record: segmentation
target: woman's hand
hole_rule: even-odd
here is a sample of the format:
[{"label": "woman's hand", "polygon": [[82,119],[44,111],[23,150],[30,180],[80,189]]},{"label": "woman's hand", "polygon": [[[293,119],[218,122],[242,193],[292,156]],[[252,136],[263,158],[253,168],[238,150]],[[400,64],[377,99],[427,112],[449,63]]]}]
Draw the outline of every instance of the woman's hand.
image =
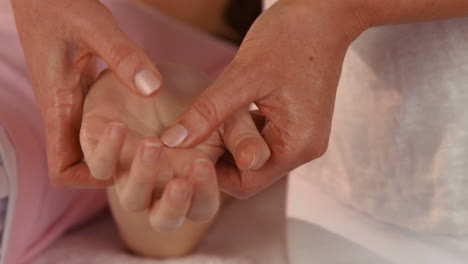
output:
[{"label": "woman's hand", "polygon": [[84,95],[95,78],[96,56],[103,59],[122,83],[131,90],[143,96],[149,96],[159,88],[162,79],[158,71],[144,53],[120,31],[109,10],[97,0],[12,0],[17,27],[24,50],[37,100],[45,122],[50,179],[55,186],[86,187],[100,187],[108,185],[113,181],[99,181],[91,177],[88,167],[82,162],[83,158],[78,135],[81,123]]},{"label": "woman's hand", "polygon": [[[262,134],[272,153],[268,162],[259,169],[241,170],[236,165],[226,162],[218,164],[218,180],[222,191],[239,198],[247,197],[271,184],[298,166],[321,156],[326,150],[329,137],[336,90],[345,53],[349,45],[366,27],[350,9],[344,9],[342,4],[336,4],[344,1],[317,1],[313,0],[299,1],[282,0],[278,2],[260,16],[250,30],[237,55],[219,79],[200,96],[179,118],[177,123],[163,133],[162,139],[168,146],[185,148],[197,144],[228,118],[241,109],[254,102],[267,119]],[[237,163],[248,144],[237,142],[237,151],[231,151]]]},{"label": "woman's hand", "polygon": [[[221,138],[224,132],[221,128],[211,134],[208,139],[190,149],[175,149],[165,147],[159,138],[160,133],[211,83],[206,77],[197,72],[186,67],[171,65],[161,65],[160,68],[165,80],[163,88],[157,95],[149,98],[142,98],[131,93],[109,72],[103,73],[89,91],[85,101],[81,134],[81,142],[86,161],[94,177],[104,180],[114,177],[117,194],[123,207],[136,212],[149,210],[150,222],[157,231],[169,231],[179,227],[185,217],[197,222],[203,222],[211,220],[219,209],[219,193],[214,165],[225,150],[224,144]],[[251,143],[261,147],[254,149],[257,153],[263,150],[269,153],[266,145],[247,111],[242,111],[236,116],[241,120],[239,130],[248,132],[251,137]]]},{"label": "woman's hand", "polygon": [[[394,1],[380,0],[280,0],[261,15],[251,28],[234,60],[218,80],[197,99],[187,111],[178,118],[178,124],[173,125],[163,134],[162,139],[168,146],[186,148],[198,143],[222,123],[243,107],[254,102],[268,119],[263,131],[263,135],[272,152],[270,160],[259,170],[240,170],[234,165],[227,163],[218,163],[219,181],[222,190],[236,197],[247,197],[266,187],[299,166],[320,156],[326,151],[330,132],[336,90],[339,80],[345,53],[351,42],[370,26],[403,23],[411,23],[459,17],[468,15],[468,0],[447,0],[443,1],[425,0],[400,0]],[[237,151],[233,153],[236,163],[248,144],[233,144]]]}]

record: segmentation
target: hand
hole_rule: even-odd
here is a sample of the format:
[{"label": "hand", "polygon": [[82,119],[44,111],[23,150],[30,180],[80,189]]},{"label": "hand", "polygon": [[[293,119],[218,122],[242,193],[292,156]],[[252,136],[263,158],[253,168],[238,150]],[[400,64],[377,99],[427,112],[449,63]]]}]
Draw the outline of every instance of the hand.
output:
[{"label": "hand", "polygon": [[354,13],[344,7],[343,1],[292,1],[284,0],[278,2],[259,17],[250,30],[237,55],[219,79],[213,84],[180,116],[175,124],[165,131],[162,138],[166,145],[173,147],[187,148],[197,144],[240,109],[254,102],[267,119],[261,132],[271,151],[271,157],[265,165],[249,170],[239,169],[239,161],[249,145],[239,141],[231,147],[238,150],[233,153],[237,166],[224,161],[218,164],[218,180],[222,191],[239,198],[245,198],[268,186],[298,166],[321,156],[326,150],[330,133],[336,90],[345,53],[350,43],[365,27]]},{"label": "hand", "polygon": [[83,187],[100,187],[110,185],[112,181],[99,181],[92,177],[86,164],[82,162],[83,156],[78,138],[82,115],[83,99],[88,88],[95,78],[95,56],[102,58],[126,87],[139,94],[147,96],[152,94],[159,88],[162,79],[158,71],[144,53],[120,31],[109,10],[97,0],[41,0],[11,0],[20,37],[25,53],[35,94],[45,122],[50,179],[55,186]]},{"label": "hand", "polygon": [[[188,68],[174,65],[160,65],[160,69],[165,79],[163,89],[154,97],[142,98],[131,93],[109,72],[103,73],[88,93],[85,101],[81,137],[81,142],[86,161],[95,177],[104,180],[114,177],[118,197],[123,207],[135,212],[149,210],[151,223],[157,231],[172,231],[178,227],[186,216],[193,221],[203,222],[211,220],[219,209],[219,193],[214,165],[225,150],[221,137],[222,130],[214,132],[204,141],[192,148],[186,149],[165,148],[158,136],[210,83],[206,77]],[[249,114],[245,111],[238,115],[239,120],[244,120],[239,130],[245,131],[265,145]]]}]

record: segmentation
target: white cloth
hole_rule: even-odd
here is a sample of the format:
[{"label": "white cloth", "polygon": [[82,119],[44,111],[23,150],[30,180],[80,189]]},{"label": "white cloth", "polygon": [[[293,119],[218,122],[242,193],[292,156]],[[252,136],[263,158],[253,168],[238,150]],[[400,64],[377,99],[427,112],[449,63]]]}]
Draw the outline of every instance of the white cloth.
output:
[{"label": "white cloth", "polygon": [[442,234],[468,234],[468,148],[468,44],[468,17],[437,22],[381,27],[368,30],[352,45],[346,57],[337,97],[333,126],[328,152],[320,159],[307,165],[313,174],[312,181],[344,203],[377,219],[413,230]]},{"label": "white cloth", "polygon": [[[332,131],[328,152],[320,159],[307,164],[293,172],[288,191],[288,217],[308,222],[313,232],[308,236],[312,239],[322,239],[321,245],[325,250],[317,250],[303,242],[302,247],[308,247],[309,260],[315,258],[325,264],[351,263],[364,264],[378,262],[363,260],[378,257],[391,263],[460,264],[468,261],[468,152],[468,39],[468,17],[437,22],[380,27],[365,32],[351,47],[347,54],[338,91]],[[290,250],[291,264],[308,263],[300,252],[300,234],[289,234]],[[331,240],[324,230],[336,236]]]},{"label": "white cloth", "polygon": [[305,168],[300,168],[291,175],[288,187],[287,203],[288,226],[287,234],[288,240],[288,253],[290,260],[290,264],[307,264],[311,263],[330,264],[412,264],[416,263],[433,264],[466,264],[468,257],[468,236],[434,235],[422,232],[412,231],[389,224],[384,223],[353,209],[320,190],[311,179],[309,171]]},{"label": "white cloth", "polygon": [[[346,58],[337,98],[332,133],[328,152],[323,158],[307,165],[314,175],[315,184],[325,189],[344,203],[385,222],[391,223],[415,230],[451,234],[468,234],[468,142],[468,84],[468,18],[463,18],[435,22],[381,27],[368,30],[351,46]],[[264,0],[264,8],[270,7],[277,0]]]}]

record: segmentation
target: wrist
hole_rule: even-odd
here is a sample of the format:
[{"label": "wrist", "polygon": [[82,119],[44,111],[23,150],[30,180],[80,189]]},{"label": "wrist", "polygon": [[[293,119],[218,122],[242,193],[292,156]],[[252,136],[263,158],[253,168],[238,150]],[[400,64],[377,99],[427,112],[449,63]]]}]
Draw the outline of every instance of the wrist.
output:
[{"label": "wrist", "polygon": [[287,7],[292,19],[297,23],[297,26],[310,27],[313,25],[320,25],[323,30],[327,32],[326,37],[329,38],[329,44],[334,44],[347,47],[363,32],[373,25],[371,19],[365,11],[369,10],[364,6],[366,1],[358,0],[299,0],[295,1],[289,0],[278,1]]}]

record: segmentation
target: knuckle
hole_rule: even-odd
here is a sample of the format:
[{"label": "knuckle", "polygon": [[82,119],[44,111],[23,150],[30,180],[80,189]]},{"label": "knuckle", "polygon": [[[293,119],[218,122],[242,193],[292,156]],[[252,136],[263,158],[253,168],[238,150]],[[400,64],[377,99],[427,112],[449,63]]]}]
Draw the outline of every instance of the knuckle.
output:
[{"label": "knuckle", "polygon": [[133,46],[128,44],[119,44],[114,47],[112,46],[109,47],[107,57],[107,62],[111,68],[115,69],[116,70],[123,70],[124,68],[128,68],[132,61],[135,61],[138,56],[138,55]]},{"label": "knuckle", "polygon": [[194,104],[193,103],[193,108],[199,116],[201,120],[210,126],[218,126],[221,122],[221,121],[218,114],[217,109],[216,103],[209,97],[205,96],[202,100],[200,100]]}]

